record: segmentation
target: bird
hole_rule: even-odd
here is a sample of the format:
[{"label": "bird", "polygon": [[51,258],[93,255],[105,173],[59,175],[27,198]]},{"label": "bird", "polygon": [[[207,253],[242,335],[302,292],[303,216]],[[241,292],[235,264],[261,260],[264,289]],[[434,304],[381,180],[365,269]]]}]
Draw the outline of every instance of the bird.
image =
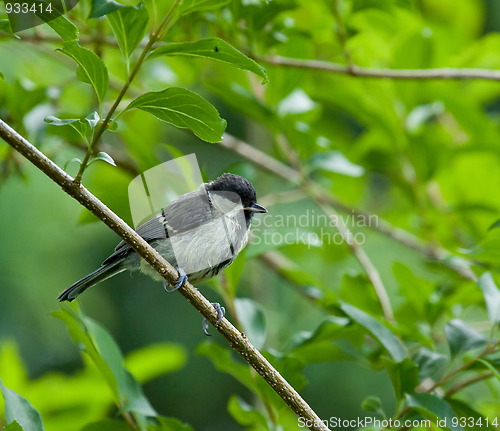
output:
[{"label": "bird", "polygon": [[[266,209],[257,203],[256,192],[253,186],[246,178],[230,173],[225,173],[213,181],[201,184],[199,188],[178,197],[152,218],[136,228],[136,232],[178,270],[179,278],[170,290],[166,281],[124,241],[119,242],[112,254],[94,271],[74,283],[63,291],[57,298],[61,301],[72,301],[87,289],[123,271],[140,271],[159,281],[163,281],[165,290],[169,293],[176,291],[188,281],[193,285],[212,278],[232,263],[238,254],[248,243],[250,226],[254,214],[267,213]],[[218,314],[218,324],[224,315],[224,309],[217,303],[212,303]],[[208,336],[206,319],[203,320],[203,330]]]}]

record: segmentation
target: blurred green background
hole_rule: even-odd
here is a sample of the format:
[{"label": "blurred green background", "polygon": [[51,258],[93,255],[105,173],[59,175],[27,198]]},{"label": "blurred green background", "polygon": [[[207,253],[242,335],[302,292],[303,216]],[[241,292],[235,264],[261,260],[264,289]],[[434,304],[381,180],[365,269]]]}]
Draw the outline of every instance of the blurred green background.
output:
[{"label": "blurred green background", "polygon": [[[181,154],[195,153],[206,181],[228,171],[245,176],[254,184],[260,202],[269,209],[267,222],[255,220],[255,237],[237,266],[244,265],[235,297],[254,299],[255,312],[265,316],[265,326],[257,325],[255,336],[265,340],[261,347],[282,373],[293,382],[320,417],[347,419],[375,415],[361,406],[367,397],[376,396],[388,417],[401,413],[407,394],[427,378],[437,380],[475,355],[481,343],[469,343],[458,356],[450,355],[451,336],[443,329],[453,318],[466,322],[471,331],[493,340],[497,330],[474,278],[489,270],[496,280],[500,253],[498,234],[500,175],[500,83],[482,80],[406,80],[372,79],[271,63],[279,56],[388,69],[418,69],[446,67],[500,69],[500,5],[494,0],[349,0],[327,1],[283,0],[214,2],[212,7],[178,19],[163,42],[193,41],[205,37],[220,37],[264,66],[270,82],[224,63],[181,56],[161,57],[144,62],[125,100],[175,85],[195,91],[210,101],[227,121],[227,143],[234,137],[299,172],[304,180],[298,185],[278,175],[243,148],[241,155],[219,144],[207,143],[140,110],[129,111],[117,120],[118,131],[104,134],[101,148],[117,160],[118,167],[93,163],[84,174],[83,184],[130,224],[127,185],[138,173]],[[87,410],[82,422],[68,427],[64,414],[79,414],[75,406],[46,405],[35,386],[42,381],[62,398],[71,397],[71,378],[83,372],[82,357],[62,322],[50,315],[59,308],[56,297],[63,289],[99,266],[119,240],[117,236],[0,140],[0,374],[5,384],[27,398],[41,411],[47,430],[77,430],[85,423],[117,415],[103,400],[103,409]],[[199,430],[299,429],[293,413],[282,414],[277,399],[269,406],[229,374],[217,370],[199,346],[228,344],[212,327],[210,340],[201,333],[201,316],[178,294],[166,295],[161,285],[139,274],[121,274],[86,292],[78,301],[84,313],[108,329],[125,355],[158,343],[172,343],[178,361],[143,384],[145,395],[160,414],[177,418]],[[0,39],[0,117],[61,166],[75,157],[83,158],[85,148],[76,133],[44,124],[44,117],[82,118],[98,108],[91,87],[75,79],[76,64],[56,50],[63,43],[47,25],[12,36],[3,18]],[[350,230],[363,236],[361,247],[382,280],[395,316],[387,326],[403,343],[420,379],[399,393],[382,344],[365,326],[345,333],[330,329],[318,339],[312,332],[333,316],[344,316],[339,305],[346,301],[383,322],[387,322],[369,276],[346,244],[284,242],[286,232],[335,235],[333,226],[276,226],[279,217],[321,214],[326,205],[339,211]],[[97,52],[111,75],[104,111],[114,102],[127,73],[107,18],[88,18],[93,2],[82,0],[67,16],[80,29],[80,45]],[[476,385],[468,385],[450,400],[456,414],[466,414],[457,405],[468,404],[478,415],[491,418],[500,411],[498,381],[486,377]],[[227,411],[230,396],[237,395],[268,421],[266,426],[245,424],[245,415]],[[225,302],[224,289],[238,269],[231,275],[198,287],[212,301]],[[353,208],[378,216],[375,229],[353,220]],[[418,356],[424,349],[445,361],[427,371]],[[147,2],[150,17],[164,14],[170,3]],[[11,365],[16,362],[15,345],[29,375],[23,380]],[[262,238],[275,232],[280,240],[262,245]],[[95,390],[108,391],[104,383],[94,376]],[[309,340],[310,349],[299,350],[301,339]],[[76,162],[67,165],[69,174],[77,174]],[[496,349],[488,359],[498,368]]]}]

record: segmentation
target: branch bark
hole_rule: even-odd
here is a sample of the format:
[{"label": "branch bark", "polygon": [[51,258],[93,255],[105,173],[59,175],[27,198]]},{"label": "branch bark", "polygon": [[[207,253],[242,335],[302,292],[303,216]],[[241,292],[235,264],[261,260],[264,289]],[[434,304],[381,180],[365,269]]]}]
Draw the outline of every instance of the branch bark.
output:
[{"label": "branch bark", "polygon": [[371,78],[386,79],[421,80],[439,79],[446,80],[455,80],[474,79],[500,81],[500,71],[487,69],[473,68],[444,68],[422,69],[393,69],[371,68],[364,67],[353,64],[346,65],[319,60],[305,59],[297,59],[278,56],[259,58],[258,61],[267,63],[272,65],[323,71],[332,73]]},{"label": "branch bark", "polygon": [[[170,283],[175,283],[178,277],[177,271],[164,258],[121,219],[83,186],[77,182],[7,124],[0,118],[0,137],[56,183],[67,193],[95,215],[111,229],[115,232]],[[295,390],[250,342],[244,333],[240,332],[225,318],[216,326],[217,314],[210,302],[189,282],[178,290],[219,332],[228,342],[231,347],[236,351],[253,367],[296,414],[304,420],[310,430],[319,431],[327,431],[328,427],[323,422]]]}]

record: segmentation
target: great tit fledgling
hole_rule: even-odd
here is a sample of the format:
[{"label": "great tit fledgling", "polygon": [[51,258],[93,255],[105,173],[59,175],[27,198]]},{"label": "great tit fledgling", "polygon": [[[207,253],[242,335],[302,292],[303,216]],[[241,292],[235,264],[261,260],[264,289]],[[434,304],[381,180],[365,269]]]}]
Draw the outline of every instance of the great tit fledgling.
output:
[{"label": "great tit fledgling", "polygon": [[[255,213],[267,213],[266,209],[256,203],[256,192],[251,183],[238,175],[226,173],[214,181],[202,184],[198,189],[180,196],[173,201],[157,215],[137,228],[136,232],[161,254],[169,262],[178,269],[180,277],[173,289],[168,291],[166,281],[164,285],[167,292],[175,291],[188,280],[193,284],[209,279],[231,264],[235,258],[248,242],[248,234],[252,218]],[[71,301],[88,288],[126,270],[140,270],[158,280],[165,281],[148,263],[141,259],[129,245],[122,241],[118,244],[113,254],[106,259],[98,269],[71,285],[58,296],[59,301]]]}]

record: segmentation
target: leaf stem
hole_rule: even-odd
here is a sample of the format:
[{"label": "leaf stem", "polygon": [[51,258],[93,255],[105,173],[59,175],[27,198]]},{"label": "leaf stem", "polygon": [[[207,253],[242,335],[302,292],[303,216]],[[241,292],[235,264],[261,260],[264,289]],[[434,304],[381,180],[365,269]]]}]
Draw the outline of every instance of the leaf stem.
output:
[{"label": "leaf stem", "polygon": [[466,362],[440,379],[432,386],[426,392],[431,392],[438,387],[450,380],[462,371],[463,371],[469,367],[478,360],[483,358],[489,354],[494,352],[497,346],[500,345],[500,340],[492,344],[485,347],[484,350],[475,357]]},{"label": "leaf stem", "polygon": [[465,388],[471,385],[480,381],[488,379],[494,376],[492,372],[487,372],[487,373],[475,375],[457,384],[444,393],[444,398],[447,398]]},{"label": "leaf stem", "polygon": [[138,428],[137,423],[131,413],[127,411],[124,411],[122,414],[125,420],[130,427],[135,430],[136,429]]}]

